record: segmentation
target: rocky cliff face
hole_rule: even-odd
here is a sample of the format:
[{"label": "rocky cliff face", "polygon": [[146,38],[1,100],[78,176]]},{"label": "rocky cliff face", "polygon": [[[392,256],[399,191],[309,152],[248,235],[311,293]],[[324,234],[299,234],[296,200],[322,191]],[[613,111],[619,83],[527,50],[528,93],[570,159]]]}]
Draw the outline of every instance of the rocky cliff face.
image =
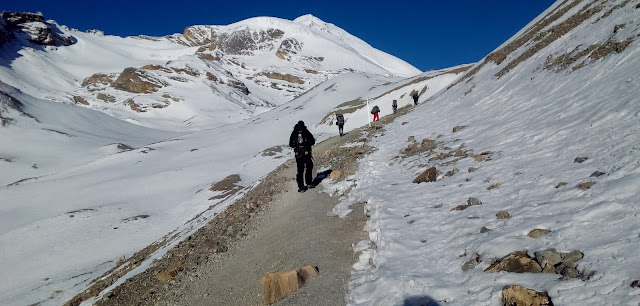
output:
[{"label": "rocky cliff face", "polygon": [[2,12],[0,15],[0,46],[16,38],[24,38],[34,44],[44,46],[68,46],[74,44],[76,41],[74,37],[62,34],[62,33],[55,24],[46,22],[41,13],[26,13]]}]

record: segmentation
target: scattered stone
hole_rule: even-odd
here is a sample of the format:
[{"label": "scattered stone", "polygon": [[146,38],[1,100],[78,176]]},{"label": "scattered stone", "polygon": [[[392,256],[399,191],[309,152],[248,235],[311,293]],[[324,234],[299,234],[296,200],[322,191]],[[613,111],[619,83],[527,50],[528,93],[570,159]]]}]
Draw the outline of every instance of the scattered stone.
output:
[{"label": "scattered stone", "polygon": [[618,32],[620,29],[625,27],[625,24],[618,24],[614,26],[614,30],[613,32],[614,34]]},{"label": "scattered stone", "polygon": [[485,233],[491,231],[492,229],[486,227],[482,227],[480,230],[480,233]]},{"label": "scattered stone", "polygon": [[467,271],[472,269],[478,265],[479,263],[479,256],[477,253],[473,255],[471,259],[463,263],[462,267],[462,271]]},{"label": "scattered stone", "polygon": [[502,185],[499,183],[495,183],[497,184],[494,184],[488,187],[487,190],[490,190],[495,189],[500,187]]},{"label": "scattered stone", "polygon": [[565,182],[562,182],[558,183],[555,187],[555,188],[559,188],[567,185],[569,183]]},{"label": "scattered stone", "polygon": [[521,306],[554,306],[547,292],[540,292],[517,285],[508,285],[503,288],[502,293],[502,306]]},{"label": "scattered stone", "polygon": [[118,142],[117,147],[118,149],[122,151],[128,151],[133,150],[133,148],[125,144],[119,143]]},{"label": "scattered stone", "polygon": [[634,280],[630,285],[631,287],[636,288],[640,288],[640,280]]},{"label": "scattered stone", "polygon": [[410,216],[410,214],[406,214],[402,216],[405,217],[405,218]]},{"label": "scattered stone", "polygon": [[453,133],[457,132],[467,127],[468,126],[455,126],[453,129]]},{"label": "scattered stone", "polygon": [[495,263],[485,270],[485,272],[490,273],[500,272],[501,271],[517,273],[538,273],[542,271],[542,268],[535,260],[528,256],[526,252],[522,251],[515,251],[499,260]]},{"label": "scattered stone", "polygon": [[486,157],[483,155],[477,154],[479,155],[475,155],[474,160],[476,162],[481,162],[486,161]]},{"label": "scattered stone", "polygon": [[594,171],[596,172],[592,173],[590,177],[599,177],[607,173],[599,171]]},{"label": "scattered stone", "polygon": [[409,136],[408,138],[408,142],[415,143],[416,143],[415,136]]},{"label": "scattered stone", "polygon": [[470,167],[468,170],[469,173],[471,173],[476,171],[480,168],[476,167]]},{"label": "scattered stone", "polygon": [[431,167],[425,171],[413,180],[413,183],[415,183],[419,184],[423,182],[435,182],[437,178],[438,171],[437,171],[436,167]]},{"label": "scattered stone", "polygon": [[126,258],[123,254],[123,256],[119,258],[116,262],[116,266],[119,266],[125,263],[126,259]]},{"label": "scattered stone", "polygon": [[421,243],[425,243],[428,241],[426,239],[422,239],[421,241],[420,239]]},{"label": "scattered stone", "polygon": [[586,157],[576,157],[574,161],[574,163],[582,163],[590,158]]},{"label": "scattered stone", "polygon": [[550,230],[546,229],[534,229],[528,233],[528,236],[532,238],[538,238],[544,235],[546,235],[550,233]]},{"label": "scattered stone", "polygon": [[410,220],[406,223],[411,224],[412,224],[416,221],[414,220]]},{"label": "scattered stone", "polygon": [[510,212],[509,214],[507,211],[499,211],[496,215],[497,219],[506,219],[511,218]]},{"label": "scattered stone", "polygon": [[402,122],[401,125],[405,125],[409,123],[410,122]]},{"label": "scattered stone", "polygon": [[458,150],[454,153],[454,157],[465,157],[466,155],[466,153],[462,150]]},{"label": "scattered stone", "polygon": [[564,253],[562,254],[562,258],[563,262],[574,262],[579,260],[583,258],[584,257],[583,253],[577,250],[575,250],[568,253]]},{"label": "scattered stone", "polygon": [[431,207],[434,208],[439,208],[443,207],[443,204],[438,204],[434,206]]},{"label": "scattered stone", "polygon": [[539,264],[546,267],[547,265],[551,267],[552,268],[563,261],[561,253],[559,252],[555,249],[551,248],[546,250],[540,251],[534,253],[536,260]]},{"label": "scattered stone", "polygon": [[481,201],[476,198],[470,197],[467,201],[468,205],[481,205],[482,203]]},{"label": "scattered stone", "polygon": [[443,178],[447,178],[452,176],[458,173],[459,171],[458,167],[453,169],[445,173],[445,176],[444,174]]},{"label": "scattered stone", "polygon": [[480,219],[480,217],[479,216],[475,216],[471,215],[473,216],[469,216],[466,218],[471,219]]},{"label": "scattered stone", "polygon": [[261,280],[262,285],[263,299],[264,303],[268,304],[272,304],[296,291],[305,285],[306,282],[318,276],[318,270],[312,266],[306,266],[297,270],[282,272],[269,272],[264,275]]},{"label": "scattered stone", "polygon": [[159,273],[155,275],[157,279],[161,281],[166,282],[178,275],[178,272],[181,270],[183,263],[182,261],[178,261],[173,267],[165,271]]},{"label": "scattered stone", "polygon": [[592,187],[595,183],[596,182],[584,182],[586,183],[582,183],[577,186],[579,188],[582,190],[586,190]]}]

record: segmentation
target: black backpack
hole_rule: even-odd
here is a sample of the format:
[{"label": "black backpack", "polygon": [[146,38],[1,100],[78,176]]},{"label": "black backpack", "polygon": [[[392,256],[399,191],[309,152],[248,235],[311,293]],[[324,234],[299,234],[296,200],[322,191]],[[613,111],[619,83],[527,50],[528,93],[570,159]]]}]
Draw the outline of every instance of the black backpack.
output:
[{"label": "black backpack", "polygon": [[306,146],[307,140],[306,142],[306,137],[304,136],[304,132],[303,130],[299,130],[295,139],[295,145],[294,150],[295,156],[296,158],[300,158],[308,154],[308,152]]},{"label": "black backpack", "polygon": [[342,114],[337,114],[337,125],[344,125],[344,118]]}]

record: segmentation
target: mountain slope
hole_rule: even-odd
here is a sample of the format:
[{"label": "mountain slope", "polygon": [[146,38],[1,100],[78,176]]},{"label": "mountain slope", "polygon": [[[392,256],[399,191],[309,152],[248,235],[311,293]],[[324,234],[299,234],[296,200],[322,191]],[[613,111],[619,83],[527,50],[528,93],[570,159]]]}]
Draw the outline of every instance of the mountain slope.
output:
[{"label": "mountain slope", "polygon": [[[6,39],[0,40],[0,80],[35,97],[66,103],[79,104],[140,125],[168,130],[196,130],[233,123],[248,118],[291,100],[322,82],[345,72],[358,72],[396,76],[412,76],[421,72],[405,62],[376,49],[341,29],[309,15],[291,21],[277,18],[257,17],[226,26],[190,26],[183,33],[162,37],[141,36],[124,38],[106,35],[96,30],[84,33],[46,20],[38,14],[4,12],[1,31]],[[37,38],[53,32],[58,38],[41,43]]]},{"label": "mountain slope", "polygon": [[[348,197],[334,210],[338,214],[347,213],[349,204],[366,202],[366,211],[372,216],[367,225],[370,240],[362,245],[376,245],[361,252],[351,284],[349,305],[383,305],[445,303],[449,305],[498,305],[505,296],[501,290],[508,285],[518,285],[548,294],[555,305],[635,305],[639,300],[636,248],[640,242],[638,214],[639,155],[640,77],[640,27],[637,1],[559,1],[449,86],[403,118],[388,126],[370,143],[378,149],[360,163],[360,171],[347,183],[327,185],[339,194],[353,187]],[[500,273],[494,264],[510,254],[523,257],[520,262],[530,262],[531,272],[544,270],[548,273],[522,273],[526,267],[512,266]],[[413,183],[421,173],[425,173],[424,183]],[[425,171],[432,167],[434,176],[428,179]],[[551,262],[548,253],[563,259]]]}]

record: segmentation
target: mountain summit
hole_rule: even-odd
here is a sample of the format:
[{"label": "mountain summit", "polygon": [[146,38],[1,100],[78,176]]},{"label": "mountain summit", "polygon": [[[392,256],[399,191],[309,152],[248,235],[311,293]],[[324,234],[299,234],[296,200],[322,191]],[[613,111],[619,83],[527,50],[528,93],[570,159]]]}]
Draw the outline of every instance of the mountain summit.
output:
[{"label": "mountain summit", "polygon": [[[82,105],[144,126],[168,129],[197,129],[228,124],[248,118],[291,100],[322,82],[344,73],[365,73],[379,75],[407,77],[419,74],[419,70],[404,61],[378,50],[336,26],[308,14],[293,21],[270,17],[256,17],[228,25],[195,25],[186,28],[183,33],[162,37],[138,36],[125,38],[107,35],[97,30],[82,32],[45,20],[41,14],[21,13],[2,13],[2,58],[0,68],[0,78],[9,85],[18,88],[35,97],[66,103]],[[24,37],[24,33],[31,33],[30,39],[14,39]],[[60,43],[44,44],[39,41]]]}]

